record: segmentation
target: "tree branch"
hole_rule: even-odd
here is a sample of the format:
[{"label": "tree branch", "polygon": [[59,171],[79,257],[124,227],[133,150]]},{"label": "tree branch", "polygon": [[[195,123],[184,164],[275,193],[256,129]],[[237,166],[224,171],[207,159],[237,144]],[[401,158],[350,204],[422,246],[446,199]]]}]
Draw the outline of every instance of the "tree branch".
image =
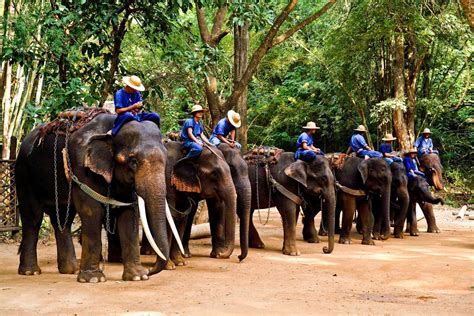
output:
[{"label": "tree branch", "polygon": [[202,7],[198,7],[197,0],[196,2],[196,12],[198,23],[200,34],[202,39],[204,43],[209,44],[211,38],[208,27],[206,22],[204,8]]},{"label": "tree branch", "polygon": [[325,13],[335,4],[337,0],[329,0],[321,9],[305,19],[298,24],[288,30],[274,40],[272,44],[272,48],[277,45],[281,43],[293,35],[293,34],[302,29],[317,19]]}]

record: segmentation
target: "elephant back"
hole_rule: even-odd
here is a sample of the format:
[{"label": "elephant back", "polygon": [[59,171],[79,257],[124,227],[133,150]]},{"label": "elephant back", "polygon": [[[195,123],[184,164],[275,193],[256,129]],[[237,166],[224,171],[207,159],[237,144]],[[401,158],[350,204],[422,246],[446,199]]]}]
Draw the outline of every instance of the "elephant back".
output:
[{"label": "elephant back", "polygon": [[244,159],[248,165],[273,165],[277,164],[284,150],[276,147],[264,146],[258,146],[243,155]]}]

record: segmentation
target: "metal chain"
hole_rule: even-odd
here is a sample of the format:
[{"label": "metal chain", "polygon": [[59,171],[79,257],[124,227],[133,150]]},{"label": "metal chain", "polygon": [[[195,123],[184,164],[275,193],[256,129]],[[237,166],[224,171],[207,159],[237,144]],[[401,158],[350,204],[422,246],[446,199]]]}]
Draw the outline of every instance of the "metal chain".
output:
[{"label": "metal chain", "polygon": [[[110,224],[110,204],[105,204],[106,214],[106,227],[105,227],[107,232],[113,235],[114,233],[115,235],[116,227],[117,219],[118,218],[114,217],[114,222],[113,229],[111,229]],[[110,185],[108,186],[107,197],[110,197],[110,190],[111,186]]]},{"label": "metal chain", "polygon": [[[55,205],[56,217],[58,228],[61,233],[65,230],[68,223],[69,215],[70,211],[72,184],[71,178],[68,182],[68,193],[66,211],[65,220],[63,225],[61,225],[59,213],[59,195],[58,190],[57,167],[57,144],[59,133],[57,128],[55,132],[55,137],[53,151],[53,159],[54,179],[55,201]],[[66,127],[65,143],[65,147],[66,153],[68,149],[69,131],[69,120]],[[67,161],[69,170],[70,170],[70,163],[69,156]]]},{"label": "metal chain", "polygon": [[[269,201],[266,221],[263,224],[261,217],[259,200],[258,187],[258,168],[260,160],[260,154],[257,155],[256,170],[256,181],[257,195],[256,193],[257,203],[258,215],[260,224],[264,226],[268,223],[269,219],[271,200],[271,188],[268,177],[267,175],[266,179],[267,177],[268,194],[268,199]],[[268,174],[267,170],[268,166],[267,162],[265,162],[265,167],[264,165],[266,175]]]}]

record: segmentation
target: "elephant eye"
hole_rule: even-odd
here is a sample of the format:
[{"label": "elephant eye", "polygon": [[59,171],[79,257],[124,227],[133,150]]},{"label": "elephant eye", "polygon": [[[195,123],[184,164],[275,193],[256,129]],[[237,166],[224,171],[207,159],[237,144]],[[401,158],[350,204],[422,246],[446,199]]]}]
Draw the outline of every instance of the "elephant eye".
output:
[{"label": "elephant eye", "polygon": [[135,170],[138,166],[138,161],[135,157],[131,157],[129,160],[129,165],[131,169]]}]

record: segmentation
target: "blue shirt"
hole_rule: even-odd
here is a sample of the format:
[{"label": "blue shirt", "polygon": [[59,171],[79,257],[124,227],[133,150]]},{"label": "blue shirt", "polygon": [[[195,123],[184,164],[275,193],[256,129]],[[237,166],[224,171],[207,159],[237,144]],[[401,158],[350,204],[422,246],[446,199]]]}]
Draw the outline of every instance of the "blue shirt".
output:
[{"label": "blue shirt", "polygon": [[364,138],[361,134],[353,134],[351,138],[350,145],[353,151],[357,153],[361,150],[362,150],[367,146],[368,146]]},{"label": "blue shirt", "polygon": [[433,149],[433,145],[431,137],[426,139],[422,136],[420,136],[416,141],[414,146],[416,147],[418,151],[428,151],[428,152]]},{"label": "blue shirt", "polygon": [[407,174],[407,175],[410,174],[411,171],[418,171],[418,168],[416,162],[410,156],[406,156],[403,160],[403,162],[405,166]]},{"label": "blue shirt", "polygon": [[192,141],[189,137],[187,132],[188,128],[192,128],[192,134],[196,137],[200,137],[200,135],[204,130],[201,120],[197,124],[194,118],[190,118],[186,120],[184,124],[181,132],[181,136],[184,141]]},{"label": "blue shirt", "polygon": [[215,127],[211,136],[211,137],[214,136],[221,135],[225,137],[232,131],[236,129],[235,128],[227,119],[228,118],[222,118]]},{"label": "blue shirt", "polygon": [[307,134],[307,132],[303,132],[298,138],[297,143],[296,141],[297,151],[303,151],[302,144],[305,143],[309,146],[313,145],[313,139],[312,135]]},{"label": "blue shirt", "polygon": [[392,151],[392,145],[390,144],[382,143],[380,146],[380,152],[383,154],[387,153],[391,153]]},{"label": "blue shirt", "polygon": [[130,94],[125,91],[123,87],[115,93],[114,100],[115,109],[125,108],[138,102],[142,102],[143,101],[141,95],[139,91],[135,91],[134,93]]}]

